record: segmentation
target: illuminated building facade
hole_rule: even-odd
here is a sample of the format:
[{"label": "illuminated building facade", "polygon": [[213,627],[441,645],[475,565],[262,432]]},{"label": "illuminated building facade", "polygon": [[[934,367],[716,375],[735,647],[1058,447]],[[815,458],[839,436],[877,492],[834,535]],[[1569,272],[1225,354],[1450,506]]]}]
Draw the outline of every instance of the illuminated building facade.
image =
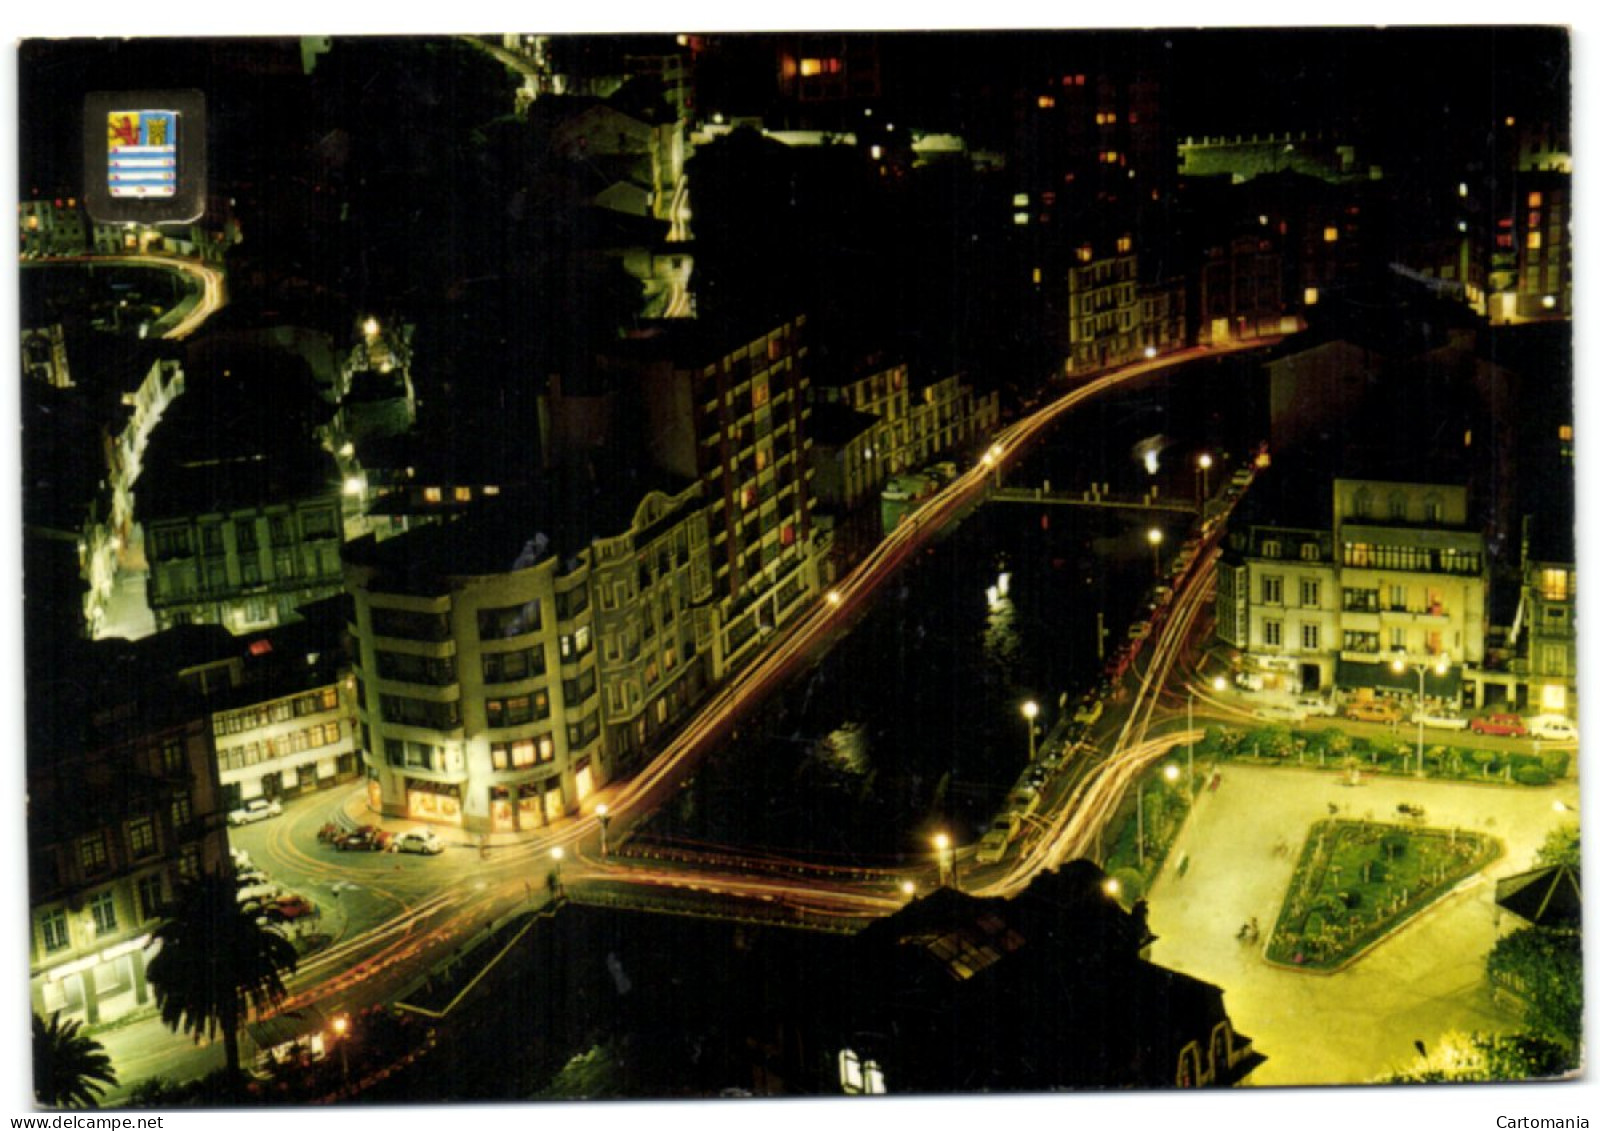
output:
[{"label": "illuminated building facade", "polygon": [[711,677],[715,681],[747,659],[763,639],[802,610],[818,589],[817,548],[814,542],[808,358],[804,315],[779,322],[752,323],[702,318],[692,325],[667,321],[606,359],[607,366],[633,385],[644,408],[644,443],[651,463],[668,474],[700,484],[707,513],[713,571],[713,623],[709,641]]},{"label": "illuminated building facade", "polygon": [[[149,1004],[152,998],[145,978],[150,934],[181,879],[220,866],[227,852],[210,730],[205,709],[171,685],[151,686],[150,673],[164,666],[148,644],[132,647],[121,643],[87,646],[76,678],[39,681],[28,713],[29,969],[33,1009],[97,1025]],[[108,647],[117,651],[114,661],[102,661]]]},{"label": "illuminated building facade", "polygon": [[[1217,637],[1246,654],[1245,666],[1261,673],[1268,685],[1291,690],[1316,690],[1329,687],[1416,690],[1415,664],[1444,665],[1447,673],[1429,679],[1428,695],[1454,699],[1484,665],[1488,571],[1483,534],[1468,527],[1467,490],[1462,486],[1336,479],[1332,529],[1323,531],[1260,526],[1229,536],[1226,555],[1218,570]],[[1397,660],[1407,667],[1399,673],[1392,666]]]},{"label": "illuminated building facade", "polygon": [[620,523],[622,532],[605,536],[599,516],[564,555],[536,527],[537,508],[525,509],[515,500],[381,542],[369,535],[346,547],[355,659],[355,713],[371,806],[380,812],[485,832],[528,831],[575,813],[598,789],[647,750],[656,734],[684,717],[708,686],[704,642],[711,632],[713,571],[707,515],[696,483],[671,492],[651,489]]}]

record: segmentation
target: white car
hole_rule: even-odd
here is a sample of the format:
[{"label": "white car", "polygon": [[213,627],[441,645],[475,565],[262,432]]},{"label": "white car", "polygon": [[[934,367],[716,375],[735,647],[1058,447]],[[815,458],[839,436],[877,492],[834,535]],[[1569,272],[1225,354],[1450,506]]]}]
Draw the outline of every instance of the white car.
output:
[{"label": "white car", "polygon": [[1327,717],[1334,717],[1338,714],[1337,708],[1329,698],[1323,696],[1309,694],[1298,697],[1295,701],[1295,706],[1302,710],[1306,716]]},{"label": "white car", "polygon": [[1575,726],[1566,717],[1557,715],[1540,715],[1529,720],[1529,730],[1533,737],[1546,740],[1561,742],[1576,741],[1578,736]]},{"label": "white car", "polygon": [[414,829],[401,832],[392,839],[389,845],[389,850],[395,852],[411,852],[429,855],[437,855],[444,851],[445,844],[432,829]]},{"label": "white car", "polygon": [[1304,722],[1307,716],[1305,709],[1293,704],[1269,704],[1257,708],[1253,711],[1253,715],[1258,718],[1270,721],[1299,723]]},{"label": "white car", "polygon": [[282,805],[275,799],[256,798],[229,813],[227,819],[229,825],[240,826],[282,815]]},{"label": "white car", "polygon": [[1238,671],[1234,677],[1234,682],[1241,689],[1251,691],[1261,691],[1264,687],[1264,679],[1259,673],[1248,671]]},{"label": "white car", "polygon": [[1468,725],[1468,720],[1437,709],[1415,712],[1411,717],[1411,722],[1418,723],[1427,728],[1454,730],[1465,730]]}]

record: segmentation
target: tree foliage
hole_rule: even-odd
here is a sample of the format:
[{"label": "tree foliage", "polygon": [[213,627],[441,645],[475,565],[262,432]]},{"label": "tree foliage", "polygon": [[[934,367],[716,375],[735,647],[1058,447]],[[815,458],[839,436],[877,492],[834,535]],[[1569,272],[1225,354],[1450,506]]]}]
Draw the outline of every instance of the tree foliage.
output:
[{"label": "tree foliage", "polygon": [[32,1048],[34,1091],[37,1102],[46,1107],[86,1108],[96,1106],[107,1086],[116,1086],[117,1078],[110,1059],[99,1042],[81,1032],[81,1022],[74,1020],[63,1021],[57,1011],[46,1022],[37,1012],[32,1015]]},{"label": "tree foliage", "polygon": [[1532,1034],[1561,1041],[1576,1048],[1582,1037],[1582,967],[1581,938],[1578,932],[1531,926],[1502,937],[1490,952],[1487,964],[1490,975],[1515,990],[1526,1004],[1528,1028]]},{"label": "tree foliage", "polygon": [[1564,865],[1574,868],[1581,866],[1580,829],[1576,822],[1569,822],[1558,826],[1550,831],[1536,855],[1536,864],[1540,866],[1553,866]]},{"label": "tree foliage", "polygon": [[1527,1033],[1446,1033],[1436,1044],[1435,1048],[1418,1057],[1410,1067],[1381,1081],[1385,1083],[1443,1083],[1498,1082],[1532,1079],[1545,1079],[1561,1075],[1574,1067],[1572,1053],[1556,1042]]},{"label": "tree foliage", "polygon": [[237,882],[229,872],[207,872],[181,885],[168,919],[154,931],[153,945],[160,947],[148,964],[147,975],[162,1022],[174,1031],[190,1033],[196,1041],[222,1035],[230,1079],[239,1080],[238,1030],[253,1010],[258,1014],[286,997],[283,975],[296,969],[296,956],[292,944],[278,931],[261,925],[237,903]]}]

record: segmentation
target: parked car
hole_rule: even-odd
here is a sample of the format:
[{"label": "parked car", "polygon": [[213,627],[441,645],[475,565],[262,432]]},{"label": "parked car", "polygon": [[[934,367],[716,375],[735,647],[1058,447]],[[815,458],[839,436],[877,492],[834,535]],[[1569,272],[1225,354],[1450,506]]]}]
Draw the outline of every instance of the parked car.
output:
[{"label": "parked car", "polygon": [[1401,721],[1402,713],[1400,707],[1388,700],[1371,699],[1354,701],[1345,706],[1346,718],[1357,721],[1393,724]]},{"label": "parked car", "polygon": [[1263,689],[1264,685],[1263,677],[1258,673],[1249,671],[1240,671],[1234,674],[1234,683],[1241,689],[1252,691],[1259,691]]},{"label": "parked car", "polygon": [[1103,713],[1104,707],[1103,700],[1097,697],[1081,704],[1075,712],[1073,718],[1075,722],[1086,725],[1092,725],[1097,722]]},{"label": "parked car", "polygon": [[1469,725],[1465,718],[1451,714],[1440,708],[1415,711],[1411,717],[1411,721],[1433,729],[1463,730]]},{"label": "parked car", "polygon": [[1321,695],[1311,694],[1298,696],[1294,701],[1296,706],[1303,711],[1306,717],[1335,717],[1337,713],[1337,708],[1330,698]]},{"label": "parked car", "polygon": [[1268,704],[1256,708],[1253,712],[1254,716],[1261,719],[1270,721],[1299,723],[1304,722],[1307,716],[1304,709],[1295,704]]},{"label": "parked car", "polygon": [[1476,734],[1521,737],[1527,735],[1527,729],[1521,717],[1515,714],[1497,713],[1472,719],[1469,723],[1470,730]]},{"label": "parked car", "polygon": [[1536,738],[1560,742],[1577,741],[1577,732],[1573,723],[1563,715],[1541,715],[1528,720],[1528,726],[1531,733]]},{"label": "parked car", "polygon": [[363,825],[339,838],[334,842],[340,851],[382,851],[391,839],[391,834],[386,831],[370,825]]},{"label": "parked car", "polygon": [[981,864],[991,864],[1000,862],[1011,839],[1009,832],[998,827],[986,833],[980,840],[975,855],[977,862]]},{"label": "parked car", "polygon": [[229,825],[240,826],[282,815],[282,805],[276,799],[257,798],[249,801],[243,806],[230,812],[227,819]]},{"label": "parked car", "polygon": [[269,881],[241,886],[238,890],[236,898],[239,904],[247,908],[266,905],[283,895],[283,889],[278,885]]},{"label": "parked car", "polygon": [[283,897],[266,905],[263,912],[269,922],[290,922],[316,914],[316,905],[303,896],[297,894]]},{"label": "parked car", "polygon": [[1025,817],[1037,809],[1040,799],[1038,792],[1033,786],[1023,784],[1016,787],[1008,794],[1006,801],[1007,806],[1020,817]]},{"label": "parked car", "polygon": [[396,852],[411,852],[432,855],[443,853],[445,845],[441,838],[431,829],[414,829],[402,832],[393,837],[389,844],[389,850]]}]

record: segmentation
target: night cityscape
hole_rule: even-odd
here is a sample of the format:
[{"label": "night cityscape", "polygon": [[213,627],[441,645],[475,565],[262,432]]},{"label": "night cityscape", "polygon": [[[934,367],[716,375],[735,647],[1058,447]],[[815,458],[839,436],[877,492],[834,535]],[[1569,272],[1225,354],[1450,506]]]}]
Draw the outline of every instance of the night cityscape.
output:
[{"label": "night cityscape", "polygon": [[19,40],[17,45],[23,731],[32,1102],[40,1109],[387,1109],[467,1102],[905,1096],[1530,1082],[1537,1110],[1576,1116],[1583,1044],[1573,316],[1571,38],[1556,26],[1180,30],[729,32]]}]

